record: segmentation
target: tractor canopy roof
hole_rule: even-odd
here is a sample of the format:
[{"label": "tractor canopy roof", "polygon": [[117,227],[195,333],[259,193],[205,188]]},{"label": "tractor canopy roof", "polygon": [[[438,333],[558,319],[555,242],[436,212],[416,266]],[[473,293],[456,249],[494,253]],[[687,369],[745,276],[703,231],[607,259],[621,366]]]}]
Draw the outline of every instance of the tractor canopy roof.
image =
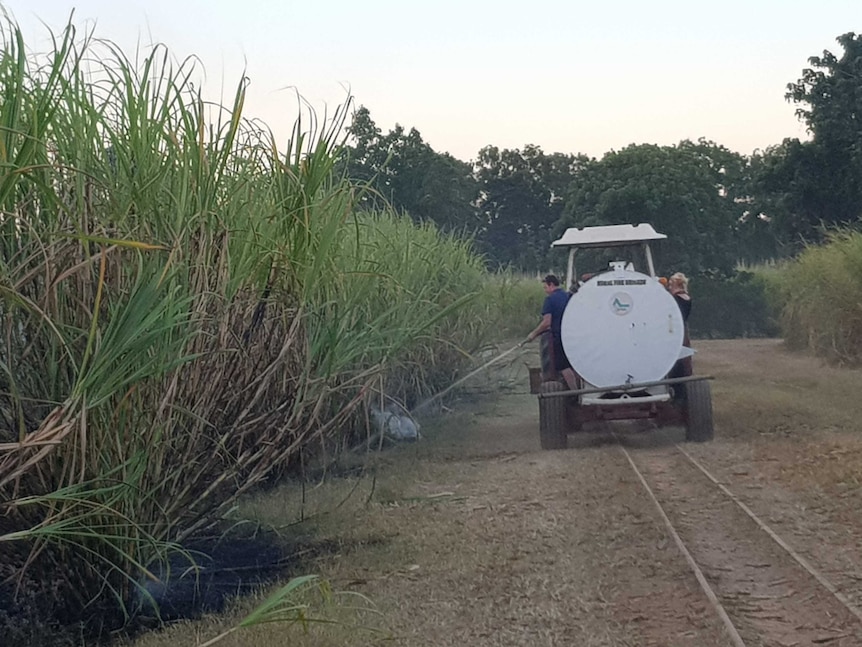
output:
[{"label": "tractor canopy roof", "polygon": [[573,228],[566,229],[562,237],[551,243],[551,247],[576,247],[583,248],[610,247],[630,245],[665,239],[666,235],[656,232],[651,224],[641,223],[635,225],[627,224]]}]

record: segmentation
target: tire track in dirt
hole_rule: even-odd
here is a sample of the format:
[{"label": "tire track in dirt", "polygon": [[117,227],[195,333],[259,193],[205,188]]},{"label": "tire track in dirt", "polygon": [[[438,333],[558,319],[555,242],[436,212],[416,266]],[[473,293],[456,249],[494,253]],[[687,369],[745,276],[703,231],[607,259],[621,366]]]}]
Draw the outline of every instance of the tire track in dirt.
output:
[{"label": "tire track in dirt", "polygon": [[743,511],[679,452],[670,447],[634,451],[632,458],[642,473],[747,645],[774,645],[779,646],[827,644],[842,647],[859,646],[862,623],[809,573],[779,546]]},{"label": "tire track in dirt", "polygon": [[[468,462],[445,461],[436,465],[434,485],[426,484],[412,493],[418,497],[441,488],[452,496],[422,503],[387,507],[383,532],[394,538],[393,555],[409,549],[409,562],[404,562],[384,580],[370,581],[366,592],[389,612],[395,645],[441,647],[452,645],[591,647],[723,647],[727,644],[721,627],[651,509],[639,503],[641,488],[611,442],[570,452],[533,452],[478,457]],[[421,595],[421,604],[405,615],[395,611]]]}]

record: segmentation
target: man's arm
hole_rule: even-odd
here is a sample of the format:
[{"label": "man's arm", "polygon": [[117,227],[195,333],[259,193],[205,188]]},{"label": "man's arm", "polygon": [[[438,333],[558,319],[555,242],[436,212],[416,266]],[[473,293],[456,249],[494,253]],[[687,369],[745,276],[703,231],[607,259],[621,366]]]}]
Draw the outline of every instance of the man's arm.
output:
[{"label": "man's arm", "polygon": [[532,341],[541,334],[546,331],[550,329],[551,325],[551,314],[544,314],[542,320],[538,325],[527,337],[526,341]]}]

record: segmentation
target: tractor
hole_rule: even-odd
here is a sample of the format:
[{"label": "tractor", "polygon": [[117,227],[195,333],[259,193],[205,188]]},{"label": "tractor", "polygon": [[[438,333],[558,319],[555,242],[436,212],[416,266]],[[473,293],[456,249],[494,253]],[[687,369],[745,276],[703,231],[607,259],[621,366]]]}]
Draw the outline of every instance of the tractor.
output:
[{"label": "tractor", "polygon": [[[566,284],[574,290],[563,315],[561,335],[563,349],[577,376],[577,389],[571,390],[554,370],[553,347],[546,332],[541,339],[541,368],[530,369],[531,392],[538,395],[541,448],[546,449],[563,449],[567,447],[568,435],[582,430],[588,422],[649,419],[657,426],[685,426],[687,441],[702,442],[714,438],[710,377],[691,374],[693,350],[684,343],[687,339],[684,321],[676,301],[656,275],[650,243],[668,238],[648,224],[569,228],[551,247],[569,249]],[[604,270],[578,278],[575,265],[578,250],[602,250],[613,256]],[[637,262],[643,271],[634,269]]]}]

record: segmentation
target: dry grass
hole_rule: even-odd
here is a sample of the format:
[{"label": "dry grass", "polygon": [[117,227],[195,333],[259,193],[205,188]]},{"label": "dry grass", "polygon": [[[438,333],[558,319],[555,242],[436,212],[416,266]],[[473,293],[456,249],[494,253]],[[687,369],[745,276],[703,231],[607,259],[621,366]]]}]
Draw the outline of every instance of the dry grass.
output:
[{"label": "dry grass", "polygon": [[807,432],[827,430],[855,430],[862,415],[862,400],[858,396],[860,371],[827,366],[823,360],[801,353],[792,353],[778,340],[699,341],[695,345],[700,352],[697,358],[700,373],[714,374],[713,397],[716,402],[715,418],[725,436],[738,436],[745,439],[776,434],[795,437],[804,441]]}]

